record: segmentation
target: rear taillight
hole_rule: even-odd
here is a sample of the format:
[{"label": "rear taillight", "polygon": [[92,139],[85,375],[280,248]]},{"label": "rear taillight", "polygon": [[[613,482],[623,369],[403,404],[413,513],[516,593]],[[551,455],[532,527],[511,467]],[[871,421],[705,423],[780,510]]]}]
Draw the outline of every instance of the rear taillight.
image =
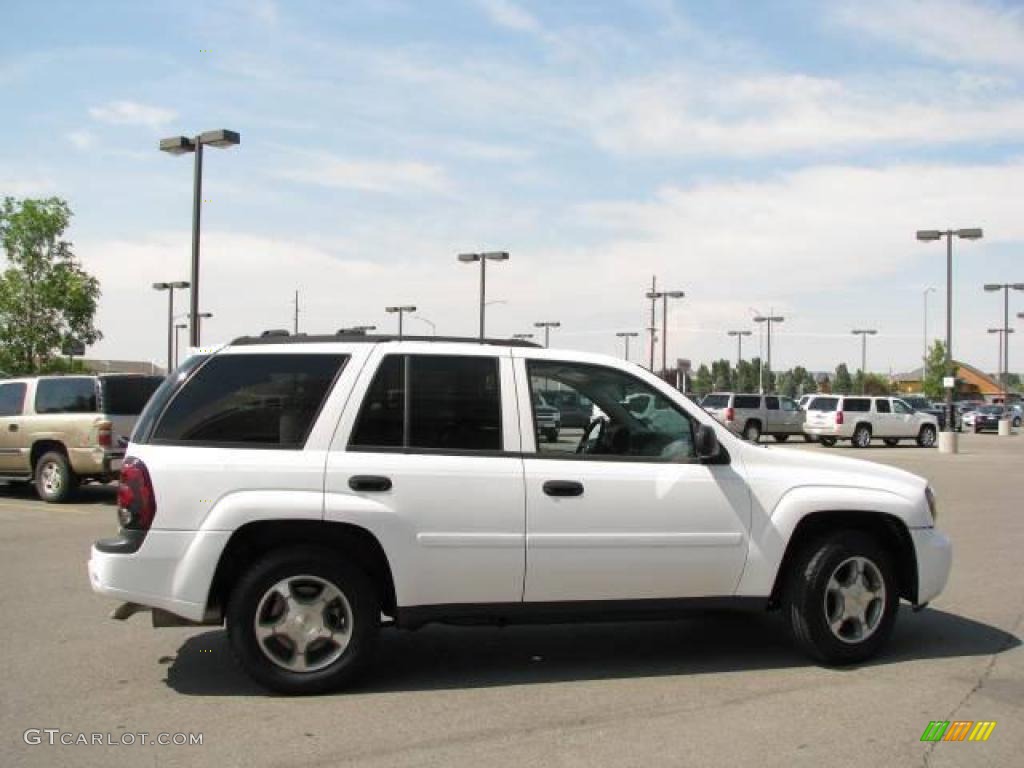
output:
[{"label": "rear taillight", "polygon": [[147,468],[139,458],[129,457],[124,460],[120,475],[120,483],[118,489],[118,518],[122,527],[132,529],[147,530],[151,527],[156,511],[156,505],[153,487]]},{"label": "rear taillight", "polygon": [[836,412],[835,421],[835,425],[842,425],[844,422],[844,412],[840,410]]},{"label": "rear taillight", "polygon": [[97,426],[97,441],[98,445],[105,448],[109,448],[112,444],[112,438],[113,430],[111,422],[100,422]]},{"label": "rear taillight", "polygon": [[725,413],[725,417],[726,421],[733,421],[735,416],[734,407],[727,407]]}]

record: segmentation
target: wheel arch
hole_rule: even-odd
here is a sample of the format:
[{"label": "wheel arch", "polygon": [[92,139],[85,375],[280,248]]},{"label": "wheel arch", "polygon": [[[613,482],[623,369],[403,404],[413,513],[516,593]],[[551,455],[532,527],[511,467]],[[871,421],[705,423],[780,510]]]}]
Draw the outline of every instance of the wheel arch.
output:
[{"label": "wheel arch", "polygon": [[48,437],[44,437],[38,439],[33,442],[30,448],[29,461],[30,470],[34,473],[36,464],[44,454],[53,451],[60,452],[70,460],[70,456],[66,446],[61,440]]},{"label": "wheel arch", "polygon": [[348,558],[367,574],[377,588],[383,612],[393,616],[396,609],[396,594],[390,565],[384,550],[376,536],[365,528],[350,523],[315,520],[264,519],[248,523],[235,530],[227,542],[217,563],[207,598],[206,612],[210,616],[223,617],[228,598],[246,566],[270,551],[297,546],[314,546]]}]

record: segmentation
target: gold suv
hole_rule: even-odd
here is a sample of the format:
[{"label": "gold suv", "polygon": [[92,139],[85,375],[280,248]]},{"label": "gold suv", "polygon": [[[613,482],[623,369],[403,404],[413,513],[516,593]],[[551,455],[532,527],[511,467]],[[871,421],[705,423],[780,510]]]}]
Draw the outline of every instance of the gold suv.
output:
[{"label": "gold suv", "polygon": [[131,374],[108,374],[95,376],[46,376],[0,380],[0,480],[34,482],[38,495],[46,502],[65,502],[81,481],[109,482],[119,472],[125,448],[139,413],[163,377]]}]

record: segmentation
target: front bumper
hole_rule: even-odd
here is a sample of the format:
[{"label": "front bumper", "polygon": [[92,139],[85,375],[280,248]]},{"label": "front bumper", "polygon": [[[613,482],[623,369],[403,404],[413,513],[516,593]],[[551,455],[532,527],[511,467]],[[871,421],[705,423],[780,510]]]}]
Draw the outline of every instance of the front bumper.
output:
[{"label": "front bumper", "polygon": [[918,585],[917,604],[924,604],[935,598],[945,587],[951,570],[952,560],[952,546],[949,538],[935,528],[916,528],[910,530],[916,556],[918,571]]}]

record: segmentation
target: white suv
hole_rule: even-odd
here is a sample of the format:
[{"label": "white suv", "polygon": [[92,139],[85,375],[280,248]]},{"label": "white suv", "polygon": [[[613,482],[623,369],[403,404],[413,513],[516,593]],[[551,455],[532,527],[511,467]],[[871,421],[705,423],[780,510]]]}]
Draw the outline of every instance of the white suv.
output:
[{"label": "white suv", "polygon": [[[935,527],[935,500],[925,480],[904,471],[844,458],[760,447],[743,441],[667,384],[637,366],[606,356],[539,348],[527,343],[376,337],[275,335],[237,340],[215,353],[191,358],[152,396],[128,447],[118,496],[120,535],[94,544],[88,569],[94,590],[122,601],[116,619],[149,607],[156,626],[226,623],[232,649],[244,668],[264,686],[290,693],[321,692],[346,684],[366,664],[380,627],[416,628],[427,622],[554,622],[673,615],[684,609],[736,604],[782,609],[796,642],[813,657],[828,664],[858,663],[878,652],[891,632],[900,598],[921,606],[943,590],[951,566],[951,544]],[[554,385],[597,404],[604,416],[552,443],[537,441],[532,393]],[[637,394],[650,395],[653,407],[637,414]]]},{"label": "white suv", "polygon": [[864,448],[869,446],[873,438],[880,438],[887,446],[895,446],[902,439],[914,439],[921,447],[932,447],[935,443],[939,424],[935,416],[915,410],[901,399],[892,397],[851,396],[847,395],[820,395],[813,398],[807,407],[804,433],[818,440],[823,446],[831,447],[839,440],[850,440],[855,447]]}]

